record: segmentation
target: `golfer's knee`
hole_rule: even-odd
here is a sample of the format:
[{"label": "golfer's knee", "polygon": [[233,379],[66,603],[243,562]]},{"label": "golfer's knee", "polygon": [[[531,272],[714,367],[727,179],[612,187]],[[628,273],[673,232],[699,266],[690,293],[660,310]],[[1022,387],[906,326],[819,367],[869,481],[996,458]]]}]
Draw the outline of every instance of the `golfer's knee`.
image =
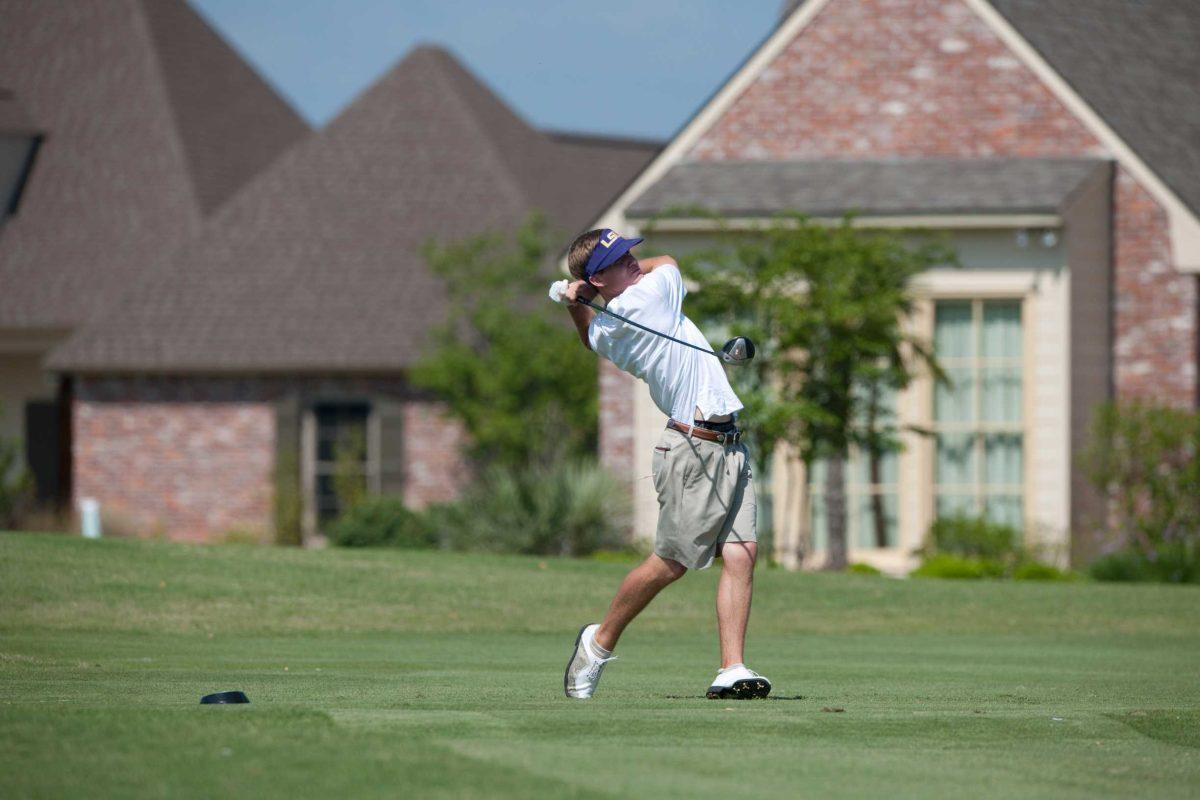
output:
[{"label": "golfer's knee", "polygon": [[757,544],[753,542],[726,542],[721,548],[721,555],[725,568],[748,572],[754,569],[757,557]]},{"label": "golfer's knee", "polygon": [[677,561],[656,555],[652,555],[650,558],[655,565],[658,578],[665,585],[673,582],[679,579],[687,572],[687,568]]}]

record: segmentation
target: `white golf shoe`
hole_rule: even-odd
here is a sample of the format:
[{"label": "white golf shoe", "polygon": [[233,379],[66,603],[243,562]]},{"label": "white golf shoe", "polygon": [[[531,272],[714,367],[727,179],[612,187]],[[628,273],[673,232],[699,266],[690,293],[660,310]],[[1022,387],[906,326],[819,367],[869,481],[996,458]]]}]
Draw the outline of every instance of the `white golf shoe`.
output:
[{"label": "white golf shoe", "polygon": [[771,682],[765,677],[749,669],[743,664],[736,664],[719,671],[706,693],[707,699],[762,699],[767,697],[771,690]]},{"label": "white golf shoe", "polygon": [[578,635],[572,656],[567,665],[564,677],[564,689],[566,696],[578,699],[589,699],[594,692],[606,664],[617,658],[593,642],[595,634],[600,626],[594,623],[583,627]]}]

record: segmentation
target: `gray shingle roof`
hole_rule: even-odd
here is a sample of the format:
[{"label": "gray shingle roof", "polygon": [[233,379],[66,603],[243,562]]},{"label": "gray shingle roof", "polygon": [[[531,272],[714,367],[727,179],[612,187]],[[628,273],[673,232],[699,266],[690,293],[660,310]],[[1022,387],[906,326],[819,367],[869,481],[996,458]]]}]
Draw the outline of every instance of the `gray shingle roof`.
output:
[{"label": "gray shingle roof", "polygon": [[44,2],[40,0],[0,0],[0,77],[45,136],[17,215],[6,222],[0,243],[0,328],[69,329],[112,301],[199,227],[203,216],[292,143],[308,133],[307,127],[182,0],[106,0],[102,2]]},{"label": "gray shingle roof", "polygon": [[207,215],[284,150],[311,132],[305,123],[201,17],[182,1],[142,0],[141,6],[154,46],[177,132],[185,152],[192,185],[203,214]]},{"label": "gray shingle roof", "polygon": [[[1197,0],[988,0],[1049,64],[1196,214],[1200,215],[1200,4]],[[781,21],[805,1],[784,0]]]},{"label": "gray shingle roof", "polygon": [[1195,0],[988,0],[1194,212],[1200,215],[1200,3]]},{"label": "gray shingle roof", "polygon": [[39,133],[40,129],[29,117],[12,91],[0,86],[0,134],[26,134]]},{"label": "gray shingle roof", "polygon": [[[659,147],[617,147],[548,136],[526,125],[443,49],[420,46],[325,128],[290,150],[215,214],[157,275],[134,288],[124,300],[53,353],[48,365],[61,370],[187,372],[336,371],[384,372],[402,369],[420,353],[430,328],[443,320],[443,291],[419,252],[429,237],[445,241],[518,224],[533,208],[545,208],[559,227],[573,233],[643,167]],[[581,184],[584,173],[595,179]]]},{"label": "gray shingle roof", "polygon": [[1055,213],[1074,188],[1105,162],[1086,159],[909,159],[881,161],[689,162],[676,165],[631,204],[626,213],[635,219],[686,212],[691,206],[731,216],[755,216],[793,210],[813,215],[838,215],[850,211],[870,214]]}]

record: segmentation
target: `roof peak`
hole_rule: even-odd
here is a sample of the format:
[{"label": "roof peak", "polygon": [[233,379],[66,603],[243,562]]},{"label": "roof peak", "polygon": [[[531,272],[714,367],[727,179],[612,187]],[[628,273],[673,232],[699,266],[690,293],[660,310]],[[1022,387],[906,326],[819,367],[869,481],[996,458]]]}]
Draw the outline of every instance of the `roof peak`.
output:
[{"label": "roof peak", "polygon": [[193,190],[205,216],[213,211],[286,148],[312,131],[281,96],[185,0],[138,0],[157,63],[178,138],[182,142]]}]

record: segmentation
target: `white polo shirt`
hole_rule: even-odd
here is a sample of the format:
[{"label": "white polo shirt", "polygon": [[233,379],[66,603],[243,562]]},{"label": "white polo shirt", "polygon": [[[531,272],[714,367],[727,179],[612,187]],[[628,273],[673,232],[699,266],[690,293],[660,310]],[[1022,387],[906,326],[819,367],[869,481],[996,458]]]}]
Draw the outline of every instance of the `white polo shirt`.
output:
[{"label": "white polo shirt", "polygon": [[[594,351],[610,360],[621,369],[645,381],[658,408],[673,419],[687,423],[693,421],[698,407],[705,420],[730,414],[744,408],[729,383],[719,359],[633,327],[599,312],[589,326],[589,342]],[[686,292],[679,269],[669,263],[656,268],[609,303],[609,309],[640,324],[711,351],[711,347],[694,323],[682,314],[682,302]]]}]

